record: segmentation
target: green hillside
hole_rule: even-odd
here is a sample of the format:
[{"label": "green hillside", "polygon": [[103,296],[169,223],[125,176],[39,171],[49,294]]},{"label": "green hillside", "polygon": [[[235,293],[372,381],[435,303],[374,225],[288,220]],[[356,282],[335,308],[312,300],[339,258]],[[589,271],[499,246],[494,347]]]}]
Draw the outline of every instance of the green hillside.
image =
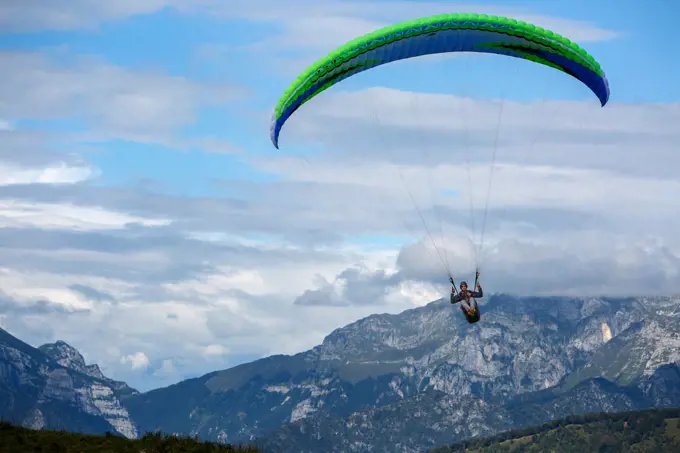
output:
[{"label": "green hillside", "polygon": [[489,438],[473,439],[450,446],[431,450],[428,453],[562,453],[585,453],[589,452],[610,453],[680,453],[680,409],[662,409],[610,414],[605,413],[571,417],[547,423],[541,426],[509,431]]},{"label": "green hillside", "polygon": [[0,422],[0,453],[151,453],[261,453],[253,447],[233,447],[233,446],[199,442],[189,437],[176,437],[149,433],[140,439],[132,440],[112,435],[99,436],[78,434],[61,431],[33,430],[15,426],[5,422]]}]

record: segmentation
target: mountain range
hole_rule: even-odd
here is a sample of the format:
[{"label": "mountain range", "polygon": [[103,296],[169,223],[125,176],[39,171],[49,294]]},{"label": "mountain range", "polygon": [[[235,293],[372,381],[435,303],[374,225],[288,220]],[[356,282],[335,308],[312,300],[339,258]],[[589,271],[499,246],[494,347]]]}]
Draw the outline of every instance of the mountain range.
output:
[{"label": "mountain range", "polygon": [[0,407],[3,419],[9,416],[27,426],[99,432],[112,429],[131,438],[147,430],[196,435],[203,439],[231,443],[254,442],[271,452],[416,452],[468,438],[536,424],[573,414],[680,406],[680,299],[669,297],[647,298],[605,298],[521,297],[499,294],[488,298],[481,322],[471,325],[444,299],[394,315],[384,314],[373,315],[331,332],[320,345],[299,354],[271,356],[142,394],[102,375],[97,366],[85,365],[80,354],[62,341],[35,349],[2,332],[0,336],[0,392],[11,396],[9,407]]}]

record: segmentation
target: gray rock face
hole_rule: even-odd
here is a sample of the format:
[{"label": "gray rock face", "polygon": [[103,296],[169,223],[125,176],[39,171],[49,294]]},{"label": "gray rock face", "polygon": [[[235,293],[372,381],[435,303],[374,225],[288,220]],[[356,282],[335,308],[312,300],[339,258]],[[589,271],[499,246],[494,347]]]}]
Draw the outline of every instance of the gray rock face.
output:
[{"label": "gray rock face", "polygon": [[69,369],[77,371],[85,375],[107,382],[117,396],[124,396],[137,393],[137,391],[129,387],[125,382],[117,381],[107,378],[101,371],[97,364],[87,365],[83,357],[78,350],[63,341],[56,341],[58,342],[43,345],[38,348],[39,350],[62,366]]},{"label": "gray rock face", "polygon": [[118,395],[137,393],[124,383],[113,381],[103,376],[96,365],[87,366],[79,352],[62,341],[36,349],[24,343],[0,328],[0,416],[4,419],[35,429],[61,429],[89,433],[117,432],[129,438],[137,438],[138,432],[137,427],[122,404]]},{"label": "gray rock face", "polygon": [[[530,419],[512,415],[522,397],[537,396],[553,401],[587,379],[603,375],[622,385],[652,378],[660,366],[678,361],[676,340],[680,327],[676,313],[680,300],[668,298],[634,299],[523,298],[494,294],[483,307],[482,322],[469,326],[457,309],[443,300],[396,315],[373,315],[330,333],[320,346],[293,356],[273,356],[130,398],[125,403],[141,429],[194,434],[206,439],[235,442],[262,438],[271,445],[291,445],[292,451],[394,451],[415,451],[468,436],[492,433]],[[613,400],[596,398],[577,404],[559,406],[578,410],[590,407],[622,408],[648,400],[639,395],[628,402],[625,391]],[[543,415],[560,415],[557,407],[541,406]],[[423,436],[405,434],[416,428]],[[514,410],[504,408],[514,400]],[[594,380],[591,385],[604,385]]]},{"label": "gray rock face", "polygon": [[511,398],[505,402],[489,403],[481,399],[470,397],[459,398],[450,394],[425,392],[397,403],[377,408],[368,408],[344,418],[332,417],[311,417],[283,427],[258,442],[268,452],[286,453],[338,452],[383,452],[398,451],[408,453],[422,452],[428,449],[453,443],[475,436],[487,436],[515,428],[536,425],[571,415],[599,412],[615,412],[646,409],[654,407],[677,407],[680,403],[680,368],[675,364],[662,366],[652,376],[643,378],[637,385],[623,387],[602,378],[590,379],[571,389],[551,389]]}]

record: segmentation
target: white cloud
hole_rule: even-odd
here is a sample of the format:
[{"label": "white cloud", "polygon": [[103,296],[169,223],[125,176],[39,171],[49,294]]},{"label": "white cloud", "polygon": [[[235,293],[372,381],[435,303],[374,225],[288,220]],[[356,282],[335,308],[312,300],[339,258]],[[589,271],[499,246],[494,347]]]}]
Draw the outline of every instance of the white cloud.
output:
[{"label": "white cloud", "polygon": [[[514,133],[499,140],[486,233],[486,276],[492,289],[526,292],[592,294],[648,291],[645,283],[653,275],[657,282],[655,291],[680,291],[673,277],[680,272],[680,243],[674,229],[680,221],[678,210],[669,209],[680,192],[675,145],[680,137],[673,124],[680,120],[678,105],[612,105],[596,110],[582,103],[546,101],[535,105],[506,101],[502,125]],[[465,101],[465,124],[480,137],[494,135],[496,111],[492,103],[441,95],[419,95],[422,108],[413,113],[413,93],[374,88],[356,92],[329,94],[301,108],[282,134],[289,134],[287,147],[295,150],[304,134],[332,149],[334,157],[308,157],[311,167],[298,159],[283,157],[257,161],[260,168],[282,174],[287,182],[276,186],[277,193],[302,199],[329,212],[315,212],[315,217],[304,217],[305,222],[347,231],[353,221],[378,234],[378,224],[390,225],[392,234],[400,230],[400,214],[411,210],[410,226],[418,226],[417,215],[399,176],[401,170],[408,188],[426,217],[441,254],[446,247],[456,275],[470,275],[476,261],[467,239],[479,241],[491,154],[484,141],[473,141],[468,151],[478,157],[468,166],[454,138],[465,127],[450,118],[460,117],[460,104]],[[408,258],[409,248],[400,257],[405,274],[418,278],[446,280],[435,250],[422,249],[419,255]],[[301,296],[308,304],[343,305],[346,283],[330,280]],[[538,120],[553,135],[529,157],[520,139],[535,136]],[[380,128],[383,136],[396,136],[390,153],[376,146],[375,136]],[[442,245],[431,205],[439,202],[446,243]],[[476,238],[470,238],[468,208],[470,196],[476,207]],[[371,282],[393,292],[400,282],[386,277]],[[316,188],[313,194],[285,190],[297,184]],[[370,270],[354,276],[353,284],[362,285],[372,275]],[[380,126],[370,122],[371,109],[379,105]],[[426,146],[419,145],[415,139],[422,130],[429,134]],[[346,188],[342,199],[329,185]],[[362,212],[381,212],[376,216],[361,216]],[[441,195],[444,190],[455,192],[456,196]],[[424,157],[424,148],[434,159]],[[469,169],[472,183],[466,177]]]},{"label": "white cloud", "polygon": [[46,30],[92,29],[104,21],[120,19],[134,15],[150,13],[172,4],[172,1],[156,0],[123,0],[113,3],[104,4],[96,0],[55,0],[47,3],[39,0],[5,0],[0,5],[0,28],[9,32],[26,32]]},{"label": "white cloud", "polygon": [[[139,73],[115,66],[94,57],[74,57],[58,50],[55,54],[9,51],[0,51],[0,66],[6,68],[3,82],[0,86],[0,116],[12,121],[24,119],[52,119],[83,118],[89,131],[77,134],[69,134],[72,140],[101,140],[113,138],[165,144],[171,147],[188,147],[201,144],[203,139],[173,141],[177,128],[195,122],[200,108],[206,105],[220,105],[243,97],[245,88],[227,84],[198,83],[185,78],[149,71]],[[225,144],[212,143],[215,148]]]},{"label": "white cloud", "polygon": [[86,167],[78,167],[70,166],[64,163],[58,165],[50,166],[43,168],[36,168],[28,169],[13,165],[0,165],[0,185],[25,184],[39,183],[42,184],[61,184],[76,183],[88,180],[92,177],[94,173],[93,169]]},{"label": "white cloud", "polygon": [[[451,13],[452,11],[496,15],[505,15],[530,22],[570,37],[576,41],[595,41],[611,39],[618,36],[617,32],[600,28],[585,21],[571,20],[530,13],[526,9],[495,5],[480,5],[459,3],[454,5],[435,2],[405,1],[376,2],[356,1],[338,1],[316,2],[312,0],[293,0],[284,5],[274,0],[264,0],[258,2],[238,1],[232,2],[227,6],[209,2],[197,3],[195,7],[225,17],[234,17],[267,22],[274,22],[285,27],[288,34],[283,39],[283,45],[289,44],[316,46],[336,45],[379,27],[400,21],[426,16]],[[324,35],[321,40],[309,38]],[[298,32],[294,29],[299,26]]]},{"label": "white cloud", "polygon": [[0,28],[11,31],[91,29],[106,21],[117,20],[136,15],[153,13],[164,8],[174,8],[182,12],[198,13],[230,19],[235,18],[277,23],[284,26],[287,34],[282,42],[306,45],[335,45],[371,30],[378,26],[418,17],[455,12],[472,12],[495,15],[507,15],[539,25],[570,37],[576,41],[594,41],[610,39],[619,36],[617,32],[600,28],[588,22],[551,17],[529,12],[525,9],[498,5],[478,5],[467,3],[447,4],[436,2],[399,1],[379,2],[328,0],[321,3],[311,0],[289,0],[284,4],[275,0],[233,0],[228,3],[217,0],[150,0],[140,1],[124,0],[104,5],[95,0],[68,0],[54,1],[47,4],[38,0],[7,0],[0,5]]},{"label": "white cloud", "polygon": [[[426,16],[456,12],[471,12],[483,14],[509,16],[550,29],[576,42],[583,42],[611,40],[621,35],[618,31],[604,29],[586,21],[572,20],[543,15],[520,8],[497,5],[480,5],[460,3],[454,5],[436,2],[406,1],[395,1],[381,2],[329,0],[322,2],[310,0],[292,0],[284,3],[274,0],[261,0],[257,2],[238,0],[223,4],[211,1],[199,2],[178,6],[182,11],[197,11],[228,19],[241,19],[272,24],[275,35],[240,47],[250,53],[254,50],[266,52],[279,69],[287,74],[293,74],[302,70],[320,56],[358,36],[397,22]],[[225,59],[224,55],[240,49],[230,44],[209,43],[201,47],[199,55]]]},{"label": "white cloud", "polygon": [[48,229],[62,229],[67,228],[75,230],[109,230],[124,227],[129,224],[136,224],[152,226],[166,225],[170,221],[162,219],[148,219],[116,212],[94,206],[90,207],[65,204],[24,203],[8,199],[0,200],[0,226],[9,227],[36,227]]},{"label": "white cloud", "polygon": [[161,365],[158,369],[154,370],[153,375],[163,381],[169,380],[171,382],[181,379],[181,373],[175,366],[172,359],[164,359]]},{"label": "white cloud", "polygon": [[202,354],[207,357],[224,355],[228,353],[229,349],[221,345],[217,344],[212,344],[207,346],[203,349]]},{"label": "white cloud", "polygon": [[[441,135],[434,135],[438,142],[429,140],[432,134],[468,133],[470,143],[477,132],[494,133],[500,128],[501,140],[509,141],[522,136],[525,144],[539,132],[541,142],[573,141],[581,136],[619,141],[630,138],[634,134],[653,134],[650,139],[665,139],[676,137],[678,133],[672,126],[680,113],[680,104],[675,103],[650,105],[611,103],[601,109],[591,93],[587,102],[563,101],[548,98],[530,102],[486,100],[446,94],[421,93],[380,87],[351,91],[339,89],[320,95],[297,111],[284,126],[281,136],[296,137],[312,134],[312,140],[319,139],[332,132],[336,134],[349,126],[364,134],[359,138],[366,139],[368,131],[378,129],[393,148],[397,144],[388,139],[398,128],[419,139],[419,130],[426,134],[423,138],[427,144],[438,148],[445,146],[450,150],[461,147],[441,142]],[[560,76],[554,89],[563,91],[571,86],[580,86],[579,82]],[[457,77],[462,81],[451,86],[452,91],[468,82],[463,72]],[[503,76],[495,76],[489,81],[502,83]],[[538,87],[534,94],[545,95]],[[587,134],[612,134],[602,137]],[[565,137],[565,133],[579,134]]]},{"label": "white cloud", "polygon": [[146,369],[150,365],[150,361],[144,352],[135,352],[135,353],[121,357],[120,362],[124,364],[130,363],[131,368],[134,370]]}]

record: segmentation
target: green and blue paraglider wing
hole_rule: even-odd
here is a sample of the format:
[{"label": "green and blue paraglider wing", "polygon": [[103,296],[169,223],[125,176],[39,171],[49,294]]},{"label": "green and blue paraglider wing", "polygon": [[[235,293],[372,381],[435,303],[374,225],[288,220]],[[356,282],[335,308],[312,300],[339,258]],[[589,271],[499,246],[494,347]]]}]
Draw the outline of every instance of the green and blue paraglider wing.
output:
[{"label": "green and blue paraglider wing", "polygon": [[528,23],[504,17],[473,14],[449,14],[423,18],[396,24],[357,38],[338,48],[312,65],[299,75],[283,94],[276,106],[271,119],[270,134],[274,146],[278,148],[278,140],[281,129],[289,117],[302,105],[324,90],[353,75],[380,65],[404,59],[433,54],[453,52],[475,52],[499,54],[525,59],[557,69],[574,77],[587,86],[599,99],[602,106],[606,105],[610,94],[607,80],[597,61],[583,49],[568,39],[553,32]]}]

